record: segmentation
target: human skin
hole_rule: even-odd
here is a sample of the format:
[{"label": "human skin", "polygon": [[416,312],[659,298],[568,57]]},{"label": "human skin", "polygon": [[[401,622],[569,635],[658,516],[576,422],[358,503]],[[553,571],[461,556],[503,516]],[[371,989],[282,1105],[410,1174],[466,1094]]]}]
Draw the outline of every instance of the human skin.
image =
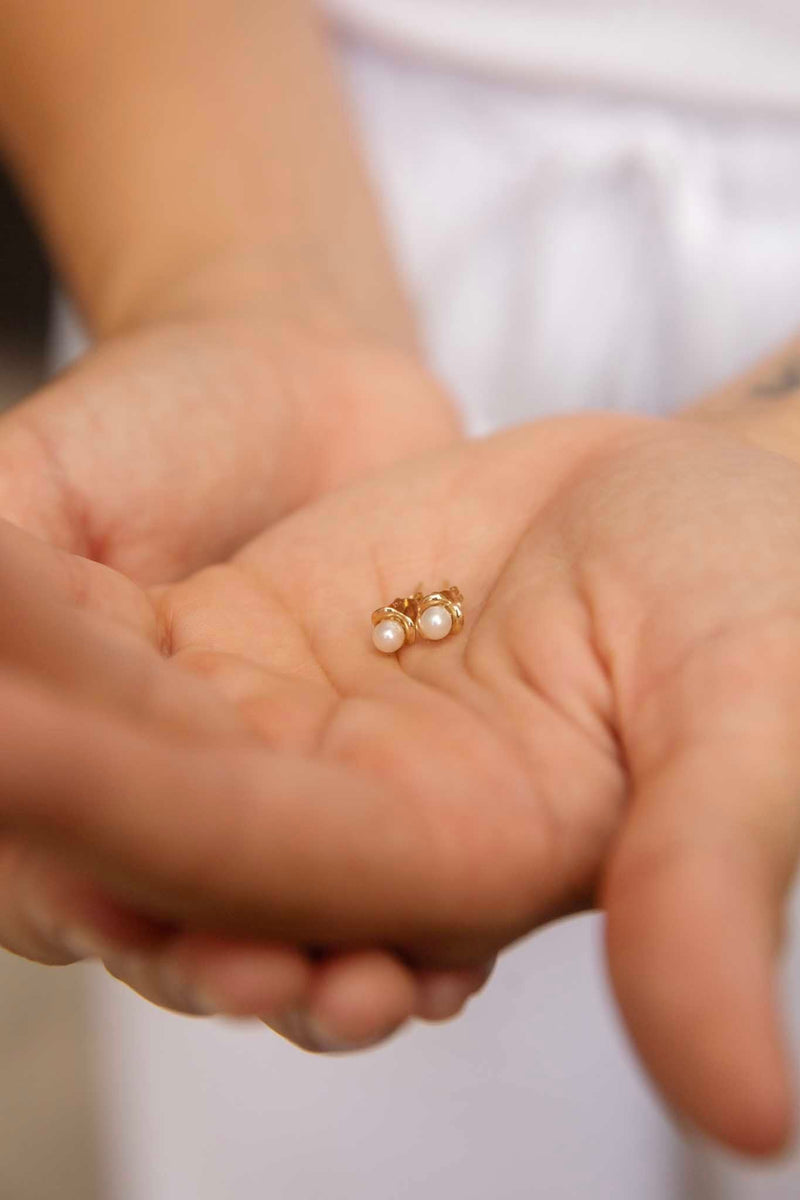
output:
[{"label": "human skin", "polygon": [[107,561],[144,582],[162,582],[229,554],[277,517],[325,490],[392,461],[453,440],[459,427],[451,402],[417,363],[416,336],[311,3],[306,0],[114,0],[82,0],[71,8],[67,30],[61,0],[8,0],[0,11],[0,151],[17,178],[59,271],[96,345],[86,358],[0,421],[0,512],[57,545]]},{"label": "human skin", "polygon": [[[140,651],[163,681],[164,694],[141,672],[96,694],[98,671],[74,680],[74,636],[61,657],[45,637],[22,638],[18,673],[10,675],[0,793],[35,886],[18,869],[13,885],[47,911],[54,846],[63,872],[71,861],[128,920],[146,920],[130,981],[148,996],[174,1005],[176,977],[187,995],[215,993],[224,977],[202,942],[216,933],[277,947],[394,948],[384,966],[481,968],[495,952],[550,919],[597,904],[607,911],[609,968],[624,1019],[646,1066],[671,1105],[707,1132],[740,1150],[763,1154],[784,1145],[793,1123],[791,1085],[775,995],[775,962],[800,833],[800,762],[795,734],[800,713],[800,469],[788,459],[692,423],[595,416],[549,421],[422,458],[319,501],[271,528],[229,561],[146,595],[113,573],[75,559],[69,570],[85,617],[98,605],[126,622],[125,646]],[[465,630],[440,645],[418,644],[389,659],[370,647],[369,612],[420,581],[437,588],[447,577],[468,600]],[[299,959],[288,1000],[325,1020],[341,1001]],[[102,921],[110,967],[123,975],[130,941]],[[69,920],[64,876],[48,928]],[[92,904],[79,910],[83,936],[92,928]],[[66,684],[43,683],[63,659]],[[196,675],[198,715],[186,697]],[[33,569],[25,564],[20,583],[24,597]]]},{"label": "human skin", "polygon": [[[289,0],[264,4],[146,0],[80,0],[65,36],[62,6],[50,0],[34,7],[12,0],[0,11],[0,143],[95,343],[89,355],[0,420],[0,514],[49,543],[123,569],[140,583],[164,582],[226,556],[268,523],[318,494],[423,448],[447,444],[458,434],[453,407],[418,359],[410,314],[391,265],[378,216],[310,4]],[[416,972],[413,1011],[439,1019],[455,1013],[486,972]],[[370,998],[358,960],[349,960],[348,977]],[[374,1011],[382,1033],[392,1024],[390,1004]],[[402,1011],[408,1008],[407,972],[402,971]]]},{"label": "human skin", "polygon": [[784,344],[769,352],[747,370],[726,381],[688,406],[678,415],[683,419],[699,422],[732,432],[763,448],[782,454],[800,463],[800,333]]},{"label": "human skin", "polygon": [[[83,2],[72,14],[68,38],[56,0],[33,6],[10,0],[0,15],[0,140],[99,346],[90,356],[0,423],[0,512],[49,541],[118,566],[143,583],[163,582],[226,556],[265,524],[330,489],[414,451],[451,442],[457,428],[449,403],[418,362],[411,325],[306,4],[279,1],[267,5]],[[483,974],[446,982],[450,1005],[424,1004],[425,977],[418,970],[413,981],[386,955],[378,965],[379,987],[387,1029],[410,1010],[447,1015]],[[722,418],[741,433],[785,453],[793,452],[792,403],[760,405],[735,386],[736,400]],[[309,965],[272,957],[257,977],[287,994],[287,962],[298,979]],[[707,409],[711,420],[720,409],[718,396]],[[772,411],[753,421],[754,406]]]},{"label": "human skin", "polygon": [[0,419],[0,514],[52,544],[116,567],[142,583],[166,582],[228,555],[267,524],[321,494],[422,450],[456,440],[456,424],[437,384],[413,355],[342,334],[276,323],[253,311],[160,323],[102,343],[84,359]]}]

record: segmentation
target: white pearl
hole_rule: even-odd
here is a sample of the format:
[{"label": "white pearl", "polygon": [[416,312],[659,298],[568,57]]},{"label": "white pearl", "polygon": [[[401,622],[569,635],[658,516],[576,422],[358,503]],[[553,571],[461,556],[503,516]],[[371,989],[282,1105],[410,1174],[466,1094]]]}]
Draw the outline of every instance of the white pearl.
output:
[{"label": "white pearl", "polygon": [[440,640],[446,637],[452,630],[452,617],[447,608],[441,605],[433,605],[423,611],[418,621],[419,630],[427,640]]},{"label": "white pearl", "polygon": [[373,627],[372,641],[375,647],[380,651],[388,654],[397,652],[405,643],[405,631],[400,622],[391,618],[385,618]]}]

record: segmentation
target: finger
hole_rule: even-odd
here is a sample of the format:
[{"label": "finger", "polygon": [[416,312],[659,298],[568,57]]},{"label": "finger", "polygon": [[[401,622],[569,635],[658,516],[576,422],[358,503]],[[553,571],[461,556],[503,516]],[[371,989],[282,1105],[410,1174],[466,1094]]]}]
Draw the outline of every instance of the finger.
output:
[{"label": "finger", "polygon": [[469,997],[487,980],[492,966],[469,970],[413,972],[387,953],[372,950],[331,955],[322,963],[315,963],[298,949],[286,945],[257,943],[205,934],[186,933],[177,936],[159,952],[158,984],[161,996],[170,996],[169,1006],[179,1011],[216,1013],[231,1016],[260,1016],[265,1022],[308,1049],[323,1050],[357,1049],[383,1040],[413,1014],[428,1020],[443,1020],[456,1015]]},{"label": "finger", "polygon": [[60,848],[88,866],[116,897],[156,917],[254,933],[283,941],[323,944],[375,941],[436,948],[464,934],[465,911],[469,912],[467,966],[476,962],[474,925],[494,930],[521,918],[516,907],[529,896],[518,877],[524,864],[493,853],[490,832],[473,848],[482,865],[481,909],[475,907],[474,869],[468,848],[425,818],[425,805],[337,766],[280,756],[255,748],[202,747],[139,730],[105,713],[61,701],[25,682],[7,679],[0,682],[3,754],[0,758],[0,800],[6,823],[33,836],[57,839]]},{"label": "finger", "polygon": [[[152,642],[157,639],[154,612],[143,590],[120,573],[89,559],[57,549],[6,520],[0,520],[0,576],[2,583],[0,594],[0,614],[5,635],[20,622],[20,634],[24,642],[28,642],[27,632],[35,618],[43,612],[62,611],[65,605],[76,613],[83,608],[108,618]],[[16,640],[5,636],[2,643],[8,653],[15,649]],[[30,649],[35,650],[35,640],[31,640]],[[69,619],[76,623],[76,617],[72,614]]]},{"label": "finger", "polygon": [[[286,1037],[290,1028],[305,1047],[320,1050],[357,1049],[383,1040],[411,1014],[409,983],[416,990],[418,1014],[435,1021],[455,1014],[486,975],[486,971],[423,972],[414,980],[407,969],[393,965],[384,954],[369,952],[314,966],[306,954],[291,946],[248,942],[195,932],[175,933],[115,904],[98,889],[59,862],[56,855],[22,843],[6,841],[0,848],[0,944],[16,954],[47,965],[62,965],[90,957],[101,958],[110,974],[156,1005],[186,1015],[271,1016]],[[322,1015],[316,1019],[308,1007],[313,982],[316,989],[315,1007]]]},{"label": "finger", "polygon": [[306,1000],[313,979],[314,967],[308,956],[299,949],[285,944],[258,942],[190,931],[179,934],[160,951],[156,965],[160,989],[171,998],[170,1008],[239,1017],[275,1015]]},{"label": "finger", "polygon": [[156,1006],[184,1015],[199,1016],[256,1017],[265,1012],[276,1013],[304,1001],[312,974],[312,965],[303,953],[288,946],[255,944],[199,934],[180,932],[149,949],[108,952],[102,955],[103,964],[110,975]]},{"label": "finger", "polygon": [[377,950],[335,954],[317,967],[310,996],[306,1004],[298,1006],[281,1017],[267,1022],[271,1028],[302,1048],[317,1053],[344,1053],[369,1048],[385,1040],[399,1029],[413,1014],[416,1000],[416,986],[412,971],[390,953]]},{"label": "finger", "polygon": [[165,935],[161,926],[119,905],[83,875],[65,864],[53,852],[7,836],[0,841],[0,945],[15,954],[47,965],[63,965],[90,957],[101,957],[106,954],[141,953],[158,945]]},{"label": "finger", "polygon": [[417,996],[414,1015],[424,1020],[434,1022],[452,1019],[462,1010],[467,1001],[485,985],[494,967],[494,960],[490,960],[483,967],[458,970],[438,970],[417,971],[415,977]]},{"label": "finger", "polygon": [[0,658],[5,666],[43,677],[48,683],[91,701],[175,729],[224,736],[241,731],[241,720],[207,687],[168,666],[158,651],[159,631],[154,609],[141,590],[108,568],[55,550],[0,520]]},{"label": "finger", "polygon": [[[779,1150],[790,1136],[793,1118],[793,1099],[777,1002],[775,961],[781,938],[785,895],[796,865],[800,824],[800,766],[788,720],[794,707],[751,694],[725,705],[722,720],[702,716],[696,703],[694,724],[704,724],[704,730],[679,729],[679,742],[637,774],[632,814],[610,863],[603,896],[608,912],[608,953],[613,984],[626,1020],[644,1060],[671,1103],[710,1134],[740,1150],[758,1154]],[[731,727],[732,711],[743,728]]]},{"label": "finger", "polygon": [[47,965],[63,965],[87,958],[100,958],[112,974],[153,1002],[178,1012],[207,1015],[256,1016],[283,1010],[305,999],[314,971],[308,957],[294,947],[249,943],[192,932],[175,932],[113,902],[101,889],[61,862],[55,853],[6,838],[0,845],[0,945],[18,955]]}]

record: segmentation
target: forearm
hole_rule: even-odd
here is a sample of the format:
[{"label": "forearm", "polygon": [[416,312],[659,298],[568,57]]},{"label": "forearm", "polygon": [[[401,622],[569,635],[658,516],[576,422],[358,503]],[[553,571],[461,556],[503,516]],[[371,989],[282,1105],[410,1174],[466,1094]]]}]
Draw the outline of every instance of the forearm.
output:
[{"label": "forearm", "polygon": [[25,189],[55,257],[91,328],[101,336],[217,295],[234,303],[254,300],[280,317],[341,325],[404,346],[413,345],[412,325],[386,250],[378,218],[310,7],[304,0],[85,0],[65,8],[60,0],[6,0],[0,9],[0,146]]},{"label": "forearm", "polygon": [[729,429],[768,449],[800,461],[800,334],[759,362],[752,368],[682,410],[681,417]]}]

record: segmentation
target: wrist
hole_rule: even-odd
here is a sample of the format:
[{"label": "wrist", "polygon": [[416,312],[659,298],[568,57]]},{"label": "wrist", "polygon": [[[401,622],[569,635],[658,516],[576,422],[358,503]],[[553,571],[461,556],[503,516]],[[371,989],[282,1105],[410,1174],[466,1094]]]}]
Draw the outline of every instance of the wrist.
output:
[{"label": "wrist", "polygon": [[765,410],[757,411],[744,411],[732,409],[728,411],[718,411],[689,410],[680,416],[736,436],[763,449],[800,463],[800,409],[777,418],[774,413]]},{"label": "wrist", "polygon": [[132,264],[123,258],[108,275],[95,304],[94,325],[101,338],[164,321],[241,317],[258,319],[272,325],[291,324],[336,335],[381,340],[412,353],[417,351],[416,331],[409,307],[394,279],[382,280],[379,288],[358,277],[336,279],[325,270],[324,256],[269,245],[254,238],[246,242],[178,248],[149,262],[147,256],[139,253]]},{"label": "wrist", "polygon": [[678,412],[679,419],[688,420],[724,430],[768,450],[800,462],[800,337],[794,339],[759,362],[752,368]]}]

